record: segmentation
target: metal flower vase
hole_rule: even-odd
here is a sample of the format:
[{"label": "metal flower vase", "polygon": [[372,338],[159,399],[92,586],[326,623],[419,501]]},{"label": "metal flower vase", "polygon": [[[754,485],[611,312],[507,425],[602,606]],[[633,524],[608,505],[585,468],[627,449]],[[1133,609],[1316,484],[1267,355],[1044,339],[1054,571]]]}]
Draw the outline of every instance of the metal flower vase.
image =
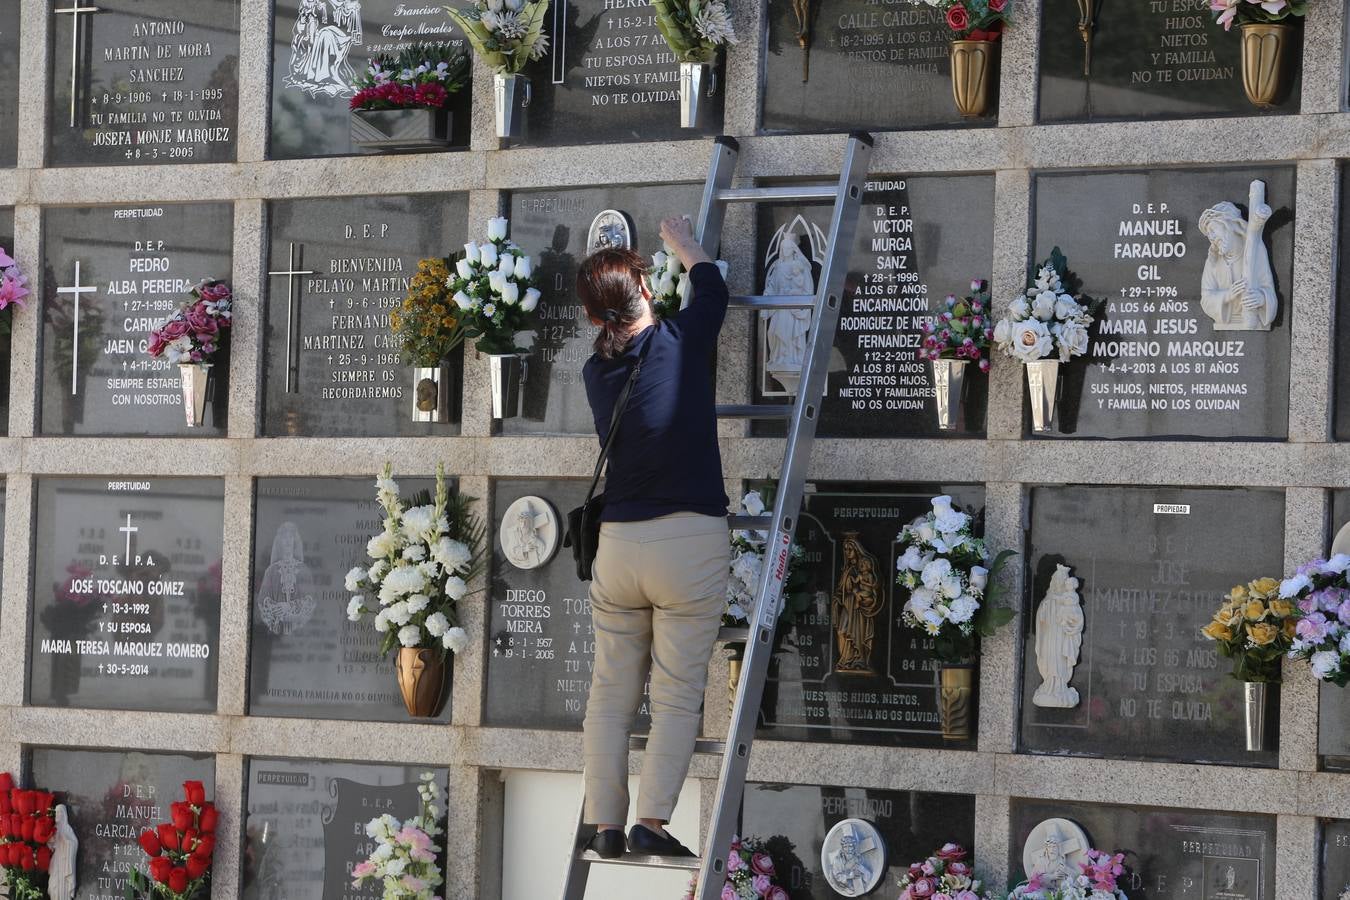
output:
[{"label": "metal flower vase", "polygon": [[448,670],[447,660],[438,649],[414,648],[398,648],[395,664],[396,675],[401,695],[409,715],[416,718],[427,718],[435,716],[439,711],[445,696]]},{"label": "metal flower vase", "polygon": [[1245,727],[1246,749],[1250,752],[1258,752],[1266,750],[1266,715],[1268,707],[1268,684],[1263,682],[1244,682]]},{"label": "metal flower vase", "polygon": [[707,104],[702,102],[704,98],[712,98],[716,92],[716,73],[713,65],[708,63],[681,62],[680,67],[680,98],[681,128],[695,129],[703,126],[706,115]]},{"label": "metal flower vase", "polygon": [[972,733],[972,705],[974,667],[970,665],[944,665],[939,670],[940,698],[940,721],[943,739],[957,741],[969,741]]},{"label": "metal flower vase", "polygon": [[512,418],[518,415],[522,386],[525,375],[525,358],[518,354],[489,354],[490,387],[492,396],[492,415],[494,419]]},{"label": "metal flower vase", "polygon": [[1026,363],[1025,365],[1032,416],[1033,432],[1043,433],[1051,431],[1056,409],[1056,398],[1058,383],[1058,370],[1061,363],[1056,359],[1042,359]]},{"label": "metal flower vase", "polygon": [[951,76],[954,101],[961,116],[968,118],[986,115],[989,107],[998,41],[957,40],[951,42]]},{"label": "metal flower vase", "polygon": [[206,408],[210,393],[212,363],[179,363],[180,378],[184,404],[187,427],[200,427],[204,425]]},{"label": "metal flower vase", "polygon": [[446,360],[436,365],[427,367],[421,366],[413,367],[413,420],[417,422],[445,424],[451,421],[451,409],[453,396],[452,387],[454,375],[451,365]]},{"label": "metal flower vase", "polygon": [[939,359],[930,361],[935,389],[939,430],[947,431],[956,429],[960,420],[968,360]]},{"label": "metal flower vase", "polygon": [[494,107],[496,123],[496,134],[499,139],[519,139],[523,137],[524,131],[525,110],[531,104],[532,92],[529,79],[523,75],[494,73]]},{"label": "metal flower vase", "polygon": [[1244,91],[1252,104],[1262,109],[1274,107],[1284,90],[1288,65],[1289,48],[1293,42],[1293,27],[1288,25],[1261,23],[1248,23],[1240,26],[1241,38],[1241,66]]},{"label": "metal flower vase", "polygon": [[352,144],[365,153],[430,151],[444,149],[450,145],[452,118],[447,109],[416,108],[382,110],[352,110],[350,116],[350,133]]}]

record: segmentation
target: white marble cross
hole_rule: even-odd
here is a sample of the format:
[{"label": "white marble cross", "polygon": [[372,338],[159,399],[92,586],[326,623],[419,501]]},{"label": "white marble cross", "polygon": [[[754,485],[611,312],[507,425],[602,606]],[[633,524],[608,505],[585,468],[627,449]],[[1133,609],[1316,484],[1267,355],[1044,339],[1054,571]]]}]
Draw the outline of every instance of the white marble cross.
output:
[{"label": "white marble cross", "polygon": [[80,14],[101,12],[100,8],[92,6],[81,6],[81,0],[71,0],[72,5],[68,8],[57,8],[52,11],[57,14],[72,14],[72,44],[70,125],[73,129],[77,124],[78,68],[80,24]]},{"label": "white marble cross", "polygon": [[295,286],[295,277],[299,275],[315,274],[314,270],[302,270],[297,268],[296,245],[290,241],[288,266],[287,270],[269,271],[269,276],[287,276],[287,333],[286,356],[287,367],[285,385],[285,393],[298,393],[298,354],[296,342],[296,333],[299,329],[299,317],[298,296]]},{"label": "white marble cross", "polygon": [[132,534],[139,531],[139,528],[131,525],[131,513],[126,514],[126,524],[118,529],[126,535],[126,539],[124,560],[124,564],[129,565],[131,557],[130,549]]},{"label": "white marble cross", "polygon": [[74,284],[70,286],[58,286],[56,290],[57,294],[71,294],[75,297],[72,314],[72,350],[71,373],[71,395],[78,395],[78,380],[77,375],[79,348],[80,298],[82,293],[96,293],[96,287],[80,284],[80,276],[81,262],[77,259],[74,264]]}]

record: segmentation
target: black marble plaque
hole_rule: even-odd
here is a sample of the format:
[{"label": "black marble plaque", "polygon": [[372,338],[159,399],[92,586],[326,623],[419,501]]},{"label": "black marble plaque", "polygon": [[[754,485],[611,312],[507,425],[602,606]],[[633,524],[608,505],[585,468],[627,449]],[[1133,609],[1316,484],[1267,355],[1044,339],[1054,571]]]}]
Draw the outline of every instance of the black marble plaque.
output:
[{"label": "black marble plaque", "polygon": [[[907,746],[943,746],[939,711],[937,663],[930,639],[900,622],[905,597],[896,595],[897,535],[906,524],[929,509],[932,496],[951,494],[959,507],[979,509],[983,506],[983,488],[966,486],[853,484],[819,484],[806,497],[794,540],[805,550],[812,604],[788,630],[780,629],[761,708],[759,733],[762,738]],[[846,611],[860,621],[869,620],[870,641],[851,635],[853,642],[866,648],[867,668],[840,669],[838,629]],[[973,748],[974,734],[969,742],[944,742],[948,747]],[[846,559],[860,548],[856,562]]]},{"label": "black marble plaque", "polygon": [[1011,802],[1011,838],[1009,848],[1009,873],[1014,883],[1024,879],[1023,850],[1036,825],[1051,818],[1067,819],[1083,829],[1092,848],[1125,854],[1126,873],[1117,884],[1133,900],[1270,900],[1274,897],[1276,820],[1274,816],[1112,805],[1098,805],[1013,798]]},{"label": "black marble plaque", "polygon": [[58,799],[68,805],[71,823],[79,842],[76,900],[112,900],[126,896],[128,871],[133,867],[147,873],[148,858],[136,842],[140,832],[171,820],[170,804],[183,799],[183,782],[191,780],[203,782],[207,799],[215,801],[213,756],[37,747],[29,751],[29,766],[34,784],[58,792]]},{"label": "black marble plaque", "polygon": [[1342,820],[1330,820],[1323,823],[1322,836],[1321,888],[1320,893],[1321,900],[1341,900],[1350,890],[1350,821]]},{"label": "black marble plaque", "polygon": [[[263,432],[270,436],[422,436],[456,434],[459,426],[413,422],[413,370],[401,361],[399,345],[389,332],[388,313],[403,301],[420,260],[460,251],[466,240],[467,196],[463,194],[430,194],[409,196],[318,198],[269,202],[270,234],[265,327]],[[451,362],[457,366],[462,359],[457,349]]]},{"label": "black marble plaque", "polygon": [[[589,482],[577,480],[510,480],[496,481],[493,490],[494,519],[491,523],[493,571],[488,619],[491,653],[487,665],[487,695],[484,705],[484,725],[569,730],[580,729],[585,712],[594,657],[594,642],[588,585],[577,578],[570,551],[563,549],[542,567],[520,570],[508,561],[500,543],[500,519],[515,500],[528,495],[544,499],[561,516],[584,501]],[[650,721],[645,698],[639,711],[635,731],[644,733]]]},{"label": "black marble plaque", "polygon": [[689,139],[722,133],[724,68],[719,62],[710,96],[703,97],[707,115],[702,129],[684,129],[680,127],[679,64],[657,28],[655,12],[646,0],[559,0],[548,8],[545,29],[550,39],[549,53],[542,61],[528,65],[523,73],[530,79],[533,97],[525,113],[523,143],[554,146],[584,144]]},{"label": "black marble plaque", "polygon": [[[1350,771],[1350,692],[1329,683],[1322,683],[1320,687],[1319,714],[1319,747],[1323,768],[1336,771]],[[1345,530],[1350,538],[1350,491],[1342,489],[1332,491],[1330,512],[1331,526],[1330,536],[1334,545],[1341,536],[1341,531]],[[1327,553],[1331,554],[1331,546],[1327,547]]]},{"label": "black marble plaque", "polygon": [[[923,339],[922,325],[943,309],[946,294],[967,295],[973,278],[987,281],[992,263],[994,182],[991,176],[879,176],[869,183],[849,263],[849,271],[818,433],[826,437],[903,437],[984,433],[988,378],[969,364],[963,415],[955,432],[939,431],[931,365],[915,357]],[[775,204],[760,206],[757,256],[759,289],[765,294],[815,292],[826,256],[831,207]],[[787,387],[766,370],[777,367],[788,343],[777,336],[802,332],[792,327],[792,317],[809,322],[810,311],[759,313],[754,350],[756,401],[787,402]],[[755,436],[783,435],[783,423],[758,421],[752,425]],[[782,249],[795,238],[799,253]]]},{"label": "black marble plaque", "polygon": [[[1249,103],[1242,86],[1241,41],[1237,27],[1228,32],[1215,23],[1207,0],[1168,0],[1099,3],[1091,47],[1090,75],[1085,75],[1085,46],[1079,31],[1080,11],[1076,0],[1045,0],[1041,29],[1040,116],[1041,122],[1260,115],[1266,112]],[[1271,113],[1297,113],[1299,105],[1301,44],[1301,28],[1296,27],[1289,53],[1289,93]]]},{"label": "black marble plaque", "polygon": [[967,795],[771,783],[751,783],[746,786],[740,833],[766,841],[778,875],[777,882],[793,900],[831,900],[839,896],[826,882],[821,861],[821,852],[828,830],[846,818],[862,819],[876,827],[884,839],[886,872],[874,896],[884,896],[913,862],[922,860],[950,841],[975,852],[975,798]]},{"label": "black marble plaque", "polygon": [[31,626],[29,701],[32,705],[184,712],[213,712],[216,707],[223,536],[223,483],[220,479],[140,477],[112,479],[89,477],[40,477],[36,489],[36,548]]},{"label": "black marble plaque", "polygon": [[[1350,335],[1342,334],[1338,329],[1335,341],[1335,366],[1332,395],[1334,402],[1334,434],[1337,441],[1350,441]],[[1350,178],[1347,174],[1347,165],[1343,162],[1340,167],[1340,212],[1338,253],[1342,255],[1337,270],[1337,298],[1336,303],[1337,321],[1345,322],[1350,314],[1350,261],[1345,260],[1345,255],[1350,252],[1350,209],[1345,205],[1350,199]]]},{"label": "black marble plaque", "polygon": [[[997,93],[993,94],[986,117],[962,119],[951,94],[949,46],[952,34],[939,10],[900,3],[857,0],[831,3],[811,0],[803,4],[776,3],[769,6],[761,128],[767,132],[824,132],[863,129],[885,131],[924,127],[993,124],[997,117]],[[810,34],[804,49],[799,36],[804,27],[798,13],[805,8]]]},{"label": "black marble plaque", "polygon": [[160,164],[227,162],[236,159],[239,68],[239,0],[98,0],[73,0],[52,5],[48,164],[56,165]]},{"label": "black marble plaque", "polygon": [[[345,589],[345,575],[353,566],[367,566],[366,542],[382,528],[383,513],[375,499],[372,480],[366,478],[265,478],[257,480],[250,669],[250,710],[251,714],[406,722],[407,715],[399,693],[392,660],[380,653],[381,638],[369,621],[350,623],[345,612],[350,596]],[[434,482],[426,479],[398,479],[406,495],[434,488]],[[440,721],[450,719],[448,701]]]},{"label": "black marble plaque", "polygon": [[[1064,486],[1033,488],[1028,558],[1030,570],[1021,732],[1022,748],[1029,752],[1260,766],[1276,766],[1278,751],[1245,751],[1243,685],[1230,677],[1231,665],[1200,632],[1233,586],[1283,572],[1284,495],[1281,490]],[[1032,628],[1057,564],[1066,565],[1080,582],[1078,593],[1084,620],[1079,657],[1070,682],[1080,698],[1075,708],[1049,708],[1033,704],[1033,694],[1042,683]],[[1278,700],[1273,699],[1268,715],[1277,716]]]},{"label": "black marble plaque", "polygon": [[[408,3],[401,0],[273,0],[270,158],[288,158],[344,155],[360,152],[351,142],[349,101],[355,92],[351,83],[362,75],[374,57],[398,54],[412,48],[443,52],[444,48],[467,50],[462,33],[455,27],[439,3]],[[472,89],[468,83],[453,97],[449,108],[452,124],[451,147],[463,148],[468,146]]]},{"label": "black marble plaque", "polygon": [[622,212],[631,223],[634,249],[648,257],[663,248],[659,236],[659,220],[668,215],[697,213],[701,187],[686,185],[624,186],[512,193],[510,200],[511,237],[538,261],[537,274],[542,296],[538,310],[539,329],[533,353],[528,360],[520,415],[503,421],[503,433],[594,434],[594,424],[581,378],[582,366],[591,354],[595,332],[574,292],[577,267],[587,253],[588,231],[599,213],[608,209]]},{"label": "black marble plaque", "polygon": [[[1105,302],[1090,332],[1089,353],[1062,366],[1057,429],[1046,437],[1105,438],[1283,439],[1288,432],[1290,332],[1289,306],[1292,295],[1295,170],[1291,165],[1217,170],[1159,170],[1038,176],[1035,181],[1035,260],[1042,261],[1059,245],[1087,296]],[[1239,207],[1245,219],[1253,180],[1265,183],[1267,202],[1275,213],[1263,232],[1279,308],[1269,331],[1220,328],[1202,304],[1212,246],[1199,224],[1202,214],[1224,200]],[[1220,282],[1229,275],[1229,265],[1216,256],[1214,269]],[[1230,247],[1243,259],[1244,238],[1234,237]]]},{"label": "black marble plaque", "polygon": [[232,205],[225,202],[125,207],[67,207],[46,209],[43,214],[43,260],[41,433],[45,435],[119,435],[219,437],[226,433],[230,337],[213,358],[212,383],[205,426],[187,427],[178,367],[146,353],[150,332],[190,297],[189,290],[203,278],[231,279]]},{"label": "black marble plaque", "polygon": [[0,167],[13,167],[17,161],[19,78],[21,69],[19,49],[20,27],[20,4],[12,3],[0,7]]},{"label": "black marble plaque", "polygon": [[[12,207],[0,207],[0,247],[10,254],[28,279],[30,295],[23,299],[28,308],[14,307],[10,315],[36,315],[39,307],[34,294],[35,280],[38,271],[33,260],[19,259],[12,256],[14,248],[14,212]],[[10,377],[11,333],[0,334],[0,434],[8,434]],[[0,33],[1,41],[4,33]]]},{"label": "black marble plaque", "polygon": [[[384,894],[378,882],[368,882],[364,889],[353,889],[351,869],[375,848],[364,832],[367,821],[388,813],[401,822],[419,813],[419,776],[429,768],[366,763],[254,758],[248,761],[244,861],[241,896],[246,900],[308,900],[380,898]],[[444,769],[434,770],[443,793],[447,788],[447,775]]]}]

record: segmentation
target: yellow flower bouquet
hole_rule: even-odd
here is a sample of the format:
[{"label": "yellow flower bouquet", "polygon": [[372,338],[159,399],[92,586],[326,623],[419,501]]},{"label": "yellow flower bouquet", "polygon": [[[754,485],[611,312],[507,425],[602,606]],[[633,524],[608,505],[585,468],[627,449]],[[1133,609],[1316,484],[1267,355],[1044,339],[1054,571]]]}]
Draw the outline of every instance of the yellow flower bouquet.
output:
[{"label": "yellow flower bouquet", "polygon": [[449,286],[453,258],[431,258],[420,261],[416,273],[411,280],[408,293],[402,304],[390,313],[389,322],[391,332],[413,366],[435,367],[464,341],[466,324],[464,315],[454,301]]},{"label": "yellow flower bouquet", "polygon": [[1217,642],[1220,654],[1234,661],[1233,677],[1244,682],[1276,683],[1280,682],[1280,658],[1288,652],[1295,636],[1297,617],[1294,602],[1279,598],[1280,581],[1272,578],[1262,578],[1232,589],[1211,621],[1201,630],[1204,637]]}]

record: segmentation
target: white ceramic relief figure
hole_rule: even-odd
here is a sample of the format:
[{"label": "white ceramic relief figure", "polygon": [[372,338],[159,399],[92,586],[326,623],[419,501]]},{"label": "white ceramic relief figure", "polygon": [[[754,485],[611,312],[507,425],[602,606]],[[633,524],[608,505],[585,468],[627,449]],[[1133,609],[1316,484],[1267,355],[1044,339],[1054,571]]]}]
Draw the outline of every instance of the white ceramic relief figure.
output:
[{"label": "white ceramic relief figure", "polygon": [[1040,822],[1029,834],[1023,848],[1023,865],[1027,880],[1039,876],[1047,886],[1059,884],[1066,877],[1078,874],[1081,870],[1079,865],[1087,860],[1087,852],[1090,847],[1086,833],[1074,822],[1059,817]]},{"label": "white ceramic relief figure", "polygon": [[331,97],[350,96],[355,92],[352,83],[356,74],[350,62],[351,50],[363,42],[360,0],[300,0],[292,36],[289,72],[285,79],[286,86],[297,88],[313,96],[322,95]]},{"label": "white ceramic relief figure", "polygon": [[[824,237],[818,226],[811,225],[800,216],[778,230],[770,244],[766,260],[765,294],[771,296],[813,296],[816,292],[813,262],[821,261],[815,249],[824,245]],[[811,309],[791,309],[762,314],[761,326],[764,332],[764,367],[766,374],[780,385],[784,394],[796,395],[806,354],[811,320]]]},{"label": "white ceramic relief figure", "polygon": [[1199,227],[1211,243],[1203,270],[1201,304],[1204,311],[1212,320],[1215,331],[1236,330],[1270,330],[1278,311],[1278,302],[1269,255],[1263,240],[1263,229],[1273,213],[1265,198],[1265,184],[1260,181],[1252,181],[1249,195],[1249,217],[1246,221],[1233,203],[1224,201],[1206,210],[1200,217]]},{"label": "white ceramic relief figure", "polygon": [[1080,653],[1084,620],[1078,592],[1079,580],[1071,576],[1069,568],[1058,564],[1045,596],[1036,612],[1034,641],[1037,667],[1043,681],[1033,695],[1033,703],[1040,707],[1071,708],[1079,704],[1079,693],[1070,684]]},{"label": "white ceramic relief figure", "polygon": [[879,830],[871,822],[854,818],[838,822],[827,834],[821,848],[821,862],[826,882],[834,892],[845,897],[860,897],[874,890],[886,873],[886,844]]},{"label": "white ceramic relief figure", "polygon": [[258,599],[258,613],[266,628],[273,634],[288,634],[302,627],[310,620],[317,606],[311,570],[304,564],[303,541],[297,526],[291,522],[283,522],[278,528],[273,541],[271,559],[263,577]]},{"label": "white ceramic relief figure", "polygon": [[502,519],[499,530],[499,540],[507,561],[517,568],[527,570],[541,567],[551,560],[558,547],[560,534],[559,519],[555,509],[548,501],[536,496],[528,496],[517,499],[508,509]]}]

